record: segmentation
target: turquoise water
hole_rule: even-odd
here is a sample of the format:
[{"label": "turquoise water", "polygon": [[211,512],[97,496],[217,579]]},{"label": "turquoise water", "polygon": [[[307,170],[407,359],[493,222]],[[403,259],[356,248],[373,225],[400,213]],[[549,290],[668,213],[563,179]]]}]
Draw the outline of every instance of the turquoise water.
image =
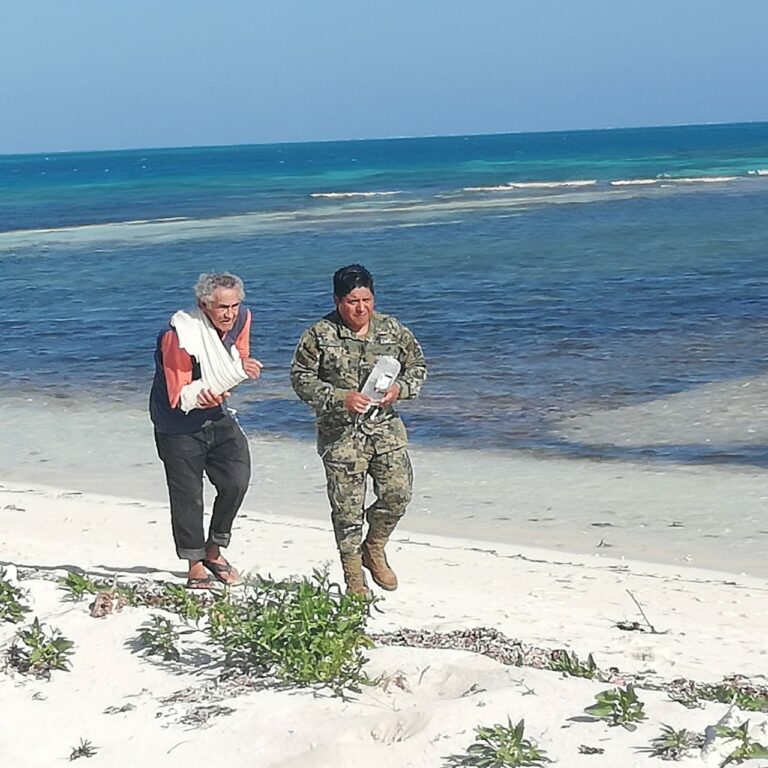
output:
[{"label": "turquoise water", "polygon": [[[4,288],[0,389],[7,394],[49,392],[63,398],[97,397],[133,403],[145,397],[151,377],[153,338],[173,310],[189,303],[191,286],[200,270],[229,269],[244,276],[255,319],[255,352],[267,366],[261,384],[237,397],[243,424],[252,431],[310,437],[312,416],[290,391],[286,370],[301,329],[330,308],[330,275],[341,264],[360,261],[376,274],[378,308],[394,313],[413,328],[425,348],[431,373],[422,401],[405,409],[413,439],[419,443],[532,450],[590,456],[642,456],[649,460],[708,461],[721,452],[718,445],[616,448],[564,440],[557,428],[563,417],[654,400],[704,384],[757,374],[765,370],[768,329],[768,123],[647,129],[0,157],[0,272]],[[729,453],[729,462],[768,464],[766,447],[746,444]]]}]

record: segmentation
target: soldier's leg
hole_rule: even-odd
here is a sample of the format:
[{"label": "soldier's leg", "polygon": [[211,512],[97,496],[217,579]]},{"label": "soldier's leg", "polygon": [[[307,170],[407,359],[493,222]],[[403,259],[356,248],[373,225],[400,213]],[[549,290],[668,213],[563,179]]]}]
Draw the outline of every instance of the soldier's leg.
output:
[{"label": "soldier's leg", "polygon": [[372,478],[376,500],[365,512],[370,526],[362,549],[363,563],[370,571],[377,584],[386,590],[395,590],[398,584],[396,575],[389,565],[384,550],[386,543],[405,511],[412,497],[413,476],[412,465],[407,451],[404,447],[372,457],[368,471]]},{"label": "soldier's leg", "polygon": [[362,534],[364,511],[366,473],[364,463],[352,461],[346,462],[330,460],[326,458],[323,462],[325,471],[327,493],[331,508],[331,515],[337,546],[341,554],[359,554],[362,541]]},{"label": "soldier's leg", "polygon": [[326,456],[323,460],[326,477],[328,498],[331,506],[331,517],[348,591],[358,594],[367,594],[367,588],[362,571],[361,551],[366,479],[366,461],[362,459],[339,460]]},{"label": "soldier's leg", "polygon": [[413,478],[413,469],[407,449],[403,447],[383,454],[373,456],[369,463],[368,471],[372,478],[374,492],[377,498],[365,511],[369,525],[380,531],[386,531],[389,536],[405,512],[412,498]]}]

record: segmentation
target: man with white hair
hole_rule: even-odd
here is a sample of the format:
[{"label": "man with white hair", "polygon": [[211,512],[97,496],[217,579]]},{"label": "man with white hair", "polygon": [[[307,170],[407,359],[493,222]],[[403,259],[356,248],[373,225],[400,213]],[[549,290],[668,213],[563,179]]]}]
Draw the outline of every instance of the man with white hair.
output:
[{"label": "man with white hair", "polygon": [[[243,306],[244,286],[239,276],[226,273],[202,273],[194,289],[196,308],[188,312],[180,311],[173,315],[167,328],[158,335],[155,353],[156,369],[150,395],[150,414],[154,427],[157,452],[164,465],[169,492],[172,530],[178,556],[189,563],[187,587],[191,589],[209,589],[215,586],[209,575],[229,586],[239,583],[239,574],[219,551],[229,545],[233,522],[246,494],[250,478],[250,457],[247,439],[233,415],[225,406],[231,388],[242,380],[259,378],[262,364],[250,356],[251,312]],[[204,472],[217,490],[208,535],[204,532],[203,476]]]}]

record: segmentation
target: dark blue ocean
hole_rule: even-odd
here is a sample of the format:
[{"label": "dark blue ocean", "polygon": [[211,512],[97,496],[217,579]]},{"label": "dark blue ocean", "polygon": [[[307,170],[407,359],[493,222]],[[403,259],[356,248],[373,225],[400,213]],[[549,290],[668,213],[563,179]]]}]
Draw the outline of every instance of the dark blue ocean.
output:
[{"label": "dark blue ocean", "polygon": [[[679,461],[706,461],[718,446],[616,447],[565,440],[556,427],[564,416],[618,408],[765,371],[768,346],[768,123],[753,124],[57,154],[0,156],[0,272],[2,287],[0,391],[7,396],[42,393],[80,401],[99,399],[134,404],[146,397],[151,377],[154,338],[174,310],[191,304],[191,287],[202,270],[231,270],[244,277],[255,321],[254,352],[266,365],[261,383],[235,396],[243,424],[248,431],[310,438],[312,416],[290,391],[287,374],[291,353],[303,328],[331,307],[330,274],[342,264],[362,262],[376,275],[378,309],[395,314],[413,329],[425,349],[431,373],[421,400],[403,409],[415,443],[535,451],[594,457],[638,456]],[[768,446],[746,445],[733,461],[768,464]]]}]

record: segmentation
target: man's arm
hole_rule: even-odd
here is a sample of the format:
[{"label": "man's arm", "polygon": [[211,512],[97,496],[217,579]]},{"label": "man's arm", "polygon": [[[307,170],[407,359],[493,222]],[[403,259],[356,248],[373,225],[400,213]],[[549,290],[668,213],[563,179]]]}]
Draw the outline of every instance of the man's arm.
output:
[{"label": "man's arm", "polygon": [[172,409],[178,407],[183,387],[192,382],[193,365],[190,355],[179,346],[178,337],[174,330],[168,330],[163,336],[161,342],[161,350],[164,374],[169,403]]},{"label": "man's arm", "polygon": [[244,371],[251,379],[255,379],[259,377],[263,366],[261,362],[250,357],[250,335],[252,315],[250,309],[245,309],[246,315],[244,324],[234,343],[237,349],[241,359]]},{"label": "man's arm", "polygon": [[179,346],[178,336],[174,330],[168,330],[164,335],[161,341],[161,351],[163,363],[163,369],[169,401],[171,408],[179,407],[186,413],[195,408],[212,408],[218,406],[229,396],[228,392],[216,395],[209,391],[202,388],[202,382],[198,381],[193,384],[193,365],[191,356]]},{"label": "man's arm", "polygon": [[247,360],[250,356],[250,335],[252,315],[250,309],[245,309],[246,316],[243,326],[234,343],[239,353],[241,360]]}]

